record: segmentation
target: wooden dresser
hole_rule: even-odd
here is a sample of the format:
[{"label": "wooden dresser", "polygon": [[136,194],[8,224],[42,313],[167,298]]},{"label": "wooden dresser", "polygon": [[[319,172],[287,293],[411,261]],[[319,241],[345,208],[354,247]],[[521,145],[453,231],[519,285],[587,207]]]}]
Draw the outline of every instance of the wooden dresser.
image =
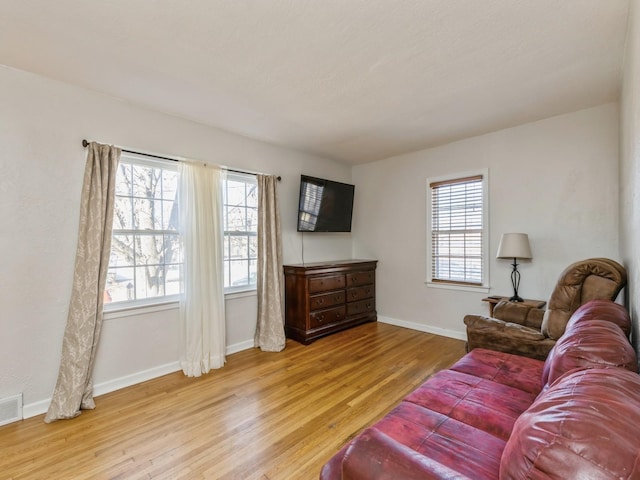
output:
[{"label": "wooden dresser", "polygon": [[343,261],[301,264],[284,266],[285,284],[285,329],[287,337],[308,344],[323,336],[363,323],[377,320],[375,305],[375,272],[377,260],[345,260]]}]

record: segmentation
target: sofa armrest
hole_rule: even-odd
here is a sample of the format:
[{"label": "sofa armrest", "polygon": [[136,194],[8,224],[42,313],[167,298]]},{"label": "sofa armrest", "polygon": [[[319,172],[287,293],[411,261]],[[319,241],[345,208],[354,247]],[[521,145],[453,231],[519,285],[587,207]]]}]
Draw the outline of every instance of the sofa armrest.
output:
[{"label": "sofa armrest", "polygon": [[540,330],[544,315],[544,310],[515,302],[501,301],[494,307],[493,314],[494,317],[503,321],[513,323]]},{"label": "sofa armrest", "polygon": [[471,480],[465,476],[438,462],[422,455],[416,451],[396,441],[374,428],[368,428],[361,433],[347,449],[342,462],[342,480],[432,480],[445,478],[452,480]]},{"label": "sofa armrest", "polygon": [[499,335],[504,335],[511,339],[516,340],[534,341],[543,340],[546,338],[540,331],[516,323],[508,322],[496,318],[492,318],[480,315],[466,315],[463,320],[468,329],[485,333],[491,333]]}]

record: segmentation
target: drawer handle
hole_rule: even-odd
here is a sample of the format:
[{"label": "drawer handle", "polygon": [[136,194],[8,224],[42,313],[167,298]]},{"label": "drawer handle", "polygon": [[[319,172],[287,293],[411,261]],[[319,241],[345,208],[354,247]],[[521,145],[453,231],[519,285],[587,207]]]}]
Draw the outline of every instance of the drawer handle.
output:
[{"label": "drawer handle", "polygon": [[317,314],[316,319],[318,322],[323,322],[324,320],[324,315],[318,315]]},{"label": "drawer handle", "polygon": [[342,301],[342,297],[339,295],[338,295],[334,297],[334,299],[337,303],[338,302]]},{"label": "drawer handle", "polygon": [[358,281],[358,277],[357,276],[353,276],[352,279],[355,283],[356,282]]},{"label": "drawer handle", "polygon": [[324,303],[324,299],[318,299],[317,302],[320,306],[321,305]]},{"label": "drawer handle", "polygon": [[340,313],[336,313],[336,319],[339,319],[341,317]]},{"label": "drawer handle", "polygon": [[372,304],[371,303],[367,303],[366,306],[367,309],[371,309],[372,308]]},{"label": "drawer handle", "polygon": [[357,298],[357,293],[356,291],[352,291],[351,294],[351,296],[355,298],[356,296]]}]

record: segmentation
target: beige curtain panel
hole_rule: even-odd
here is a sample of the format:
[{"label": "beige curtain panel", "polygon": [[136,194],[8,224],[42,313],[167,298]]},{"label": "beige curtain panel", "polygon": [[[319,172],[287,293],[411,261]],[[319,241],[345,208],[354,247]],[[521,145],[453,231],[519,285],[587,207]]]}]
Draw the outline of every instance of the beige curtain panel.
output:
[{"label": "beige curtain panel", "polygon": [[180,359],[182,370],[186,376],[197,377],[224,366],[226,346],[224,284],[223,279],[223,232],[221,179],[223,174],[220,169],[206,166],[198,163],[180,162],[179,206],[184,258],[182,279],[183,289],[180,306],[181,346]]},{"label": "beige curtain panel", "polygon": [[47,424],[59,419],[69,419],[79,415],[81,409],[94,409],[92,371],[102,324],[104,295],[111,243],[115,190],[115,180],[121,152],[118,148],[91,142],[88,146],[88,151],[82,191],[78,239],[73,282],[68,317],[63,339],[61,361],[57,382],[45,420]]},{"label": "beige curtain panel", "polygon": [[257,325],[254,340],[255,346],[264,351],[278,352],[285,348],[286,340],[284,326],[283,302],[284,298],[284,289],[280,219],[277,189],[277,177],[270,175],[258,175],[258,254],[257,283],[258,311]]}]

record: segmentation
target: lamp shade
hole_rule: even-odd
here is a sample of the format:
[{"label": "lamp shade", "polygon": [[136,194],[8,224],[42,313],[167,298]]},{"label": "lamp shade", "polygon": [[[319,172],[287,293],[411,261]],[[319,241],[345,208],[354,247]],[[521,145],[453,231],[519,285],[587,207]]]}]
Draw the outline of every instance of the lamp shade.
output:
[{"label": "lamp shade", "polygon": [[497,253],[496,258],[512,258],[531,259],[532,257],[528,236],[527,234],[521,233],[504,233],[501,238]]}]

